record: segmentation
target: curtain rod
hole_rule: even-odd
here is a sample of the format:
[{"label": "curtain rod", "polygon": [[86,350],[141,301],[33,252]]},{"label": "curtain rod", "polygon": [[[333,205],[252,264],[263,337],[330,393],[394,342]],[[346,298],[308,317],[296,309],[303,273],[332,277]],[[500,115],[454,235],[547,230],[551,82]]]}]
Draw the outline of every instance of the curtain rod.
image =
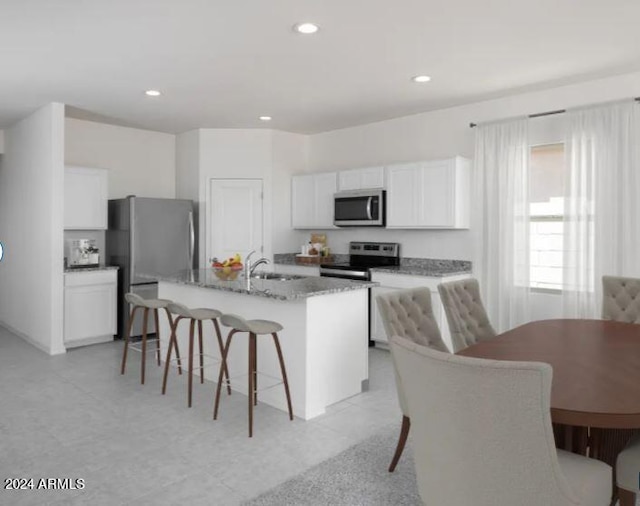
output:
[{"label": "curtain rod", "polygon": [[[531,114],[526,117],[530,118],[534,118],[546,116],[551,115],[566,113],[566,109],[558,109],[560,110],[555,110],[544,112],[539,113]],[[477,123],[470,123],[468,127],[473,128],[477,126]],[[637,102],[640,102],[640,97],[636,97],[633,99]]]}]

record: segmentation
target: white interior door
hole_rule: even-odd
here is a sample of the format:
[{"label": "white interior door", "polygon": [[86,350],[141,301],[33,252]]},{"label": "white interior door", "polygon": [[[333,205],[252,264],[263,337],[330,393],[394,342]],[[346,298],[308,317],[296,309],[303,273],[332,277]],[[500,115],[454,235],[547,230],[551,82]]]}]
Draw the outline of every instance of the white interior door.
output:
[{"label": "white interior door", "polygon": [[210,179],[209,210],[210,214],[207,226],[207,266],[210,258],[216,257],[222,261],[238,253],[242,255],[243,262],[249,252],[256,249],[258,259],[263,251],[263,214],[262,179]]}]

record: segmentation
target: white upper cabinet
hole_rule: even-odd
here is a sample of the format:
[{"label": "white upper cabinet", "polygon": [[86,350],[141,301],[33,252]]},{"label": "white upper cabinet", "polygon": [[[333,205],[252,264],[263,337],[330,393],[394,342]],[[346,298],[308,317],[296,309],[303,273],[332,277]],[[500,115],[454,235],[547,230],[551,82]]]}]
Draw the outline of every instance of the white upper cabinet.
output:
[{"label": "white upper cabinet", "polygon": [[107,229],[108,175],[108,171],[104,169],[77,167],[66,166],[65,170],[64,189],[64,228],[90,230]]},{"label": "white upper cabinet", "polygon": [[333,220],[334,194],[337,190],[337,177],[335,172],[296,176],[292,177],[292,228],[334,228]]},{"label": "white upper cabinet", "polygon": [[448,159],[391,166],[387,168],[387,228],[444,228],[448,229],[469,228],[470,180],[470,160],[460,157]]},{"label": "white upper cabinet", "polygon": [[372,188],[384,188],[384,167],[371,167],[369,168],[365,168],[341,171],[338,174],[338,187],[340,191],[349,190],[367,189]]}]

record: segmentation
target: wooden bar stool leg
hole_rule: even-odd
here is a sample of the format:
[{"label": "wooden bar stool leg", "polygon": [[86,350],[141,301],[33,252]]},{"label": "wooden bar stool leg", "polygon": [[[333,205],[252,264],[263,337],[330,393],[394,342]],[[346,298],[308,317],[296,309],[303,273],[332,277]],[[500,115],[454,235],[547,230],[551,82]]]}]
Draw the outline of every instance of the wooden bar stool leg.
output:
[{"label": "wooden bar stool leg", "polygon": [[188,407],[192,407],[192,394],[193,372],[193,362],[194,334],[195,320],[191,319],[190,321],[189,336],[189,345],[188,368],[188,375],[189,373],[188,382]]},{"label": "wooden bar stool leg", "polygon": [[[178,372],[181,376],[182,372],[181,361],[177,340],[177,336],[174,336],[173,345],[175,349],[178,368]],[[167,308],[164,308],[166,312],[170,325],[170,329],[172,329],[172,333],[174,330],[173,319],[170,312]],[[171,347],[171,339],[169,344]],[[180,319],[180,317],[177,318]]]},{"label": "wooden bar stool leg", "polygon": [[293,420],[292,406],[289,387],[286,371],[285,365],[277,333],[273,332],[272,335],[276,348],[280,365],[284,387],[286,395],[289,414],[291,420]]},{"label": "wooden bar stool leg", "polygon": [[403,415],[400,435],[398,441],[395,453],[393,457],[390,465],[388,471],[393,473],[401,456],[405,447],[410,428],[410,418]]},{"label": "wooden bar stool leg", "polygon": [[254,381],[253,385],[254,389],[254,405],[257,406],[258,398],[258,383],[257,362],[258,358],[257,347],[257,339],[254,333],[253,345],[252,343],[253,349],[253,361]]},{"label": "wooden bar stool leg", "polygon": [[130,313],[129,324],[125,336],[123,355],[121,367],[121,374],[125,373],[126,362],[130,338],[130,335],[132,328],[135,315],[139,306],[134,306]]},{"label": "wooden bar stool leg", "polygon": [[[222,339],[219,325],[217,319],[211,319],[214,325],[215,331],[217,337],[220,353],[222,358],[224,347]],[[229,376],[228,368],[226,362],[221,360],[221,365],[225,366],[224,367],[224,375],[226,376],[227,384],[227,389],[228,395],[231,395],[231,390]]]},{"label": "wooden bar stool leg", "polygon": [[[182,317],[178,317],[175,321],[171,323],[171,333],[168,346],[164,372],[163,379],[162,394],[164,395],[166,393],[166,389],[169,367],[173,347],[177,339],[176,335],[176,331],[178,323]],[[176,344],[176,354],[178,353]]]},{"label": "wooden bar stool leg", "polygon": [[214,412],[213,419],[216,420],[218,412],[220,395],[224,374],[226,370],[228,379],[228,372],[226,362],[226,360],[233,335],[238,331],[234,330],[231,330],[228,335],[227,340],[222,352],[221,362],[220,366],[214,406]]},{"label": "wooden bar stool leg", "polygon": [[200,375],[200,379],[202,385],[204,382],[204,355],[203,342],[202,321],[198,319],[198,335],[199,355]]},{"label": "wooden bar stool leg", "polygon": [[154,315],[154,319],[156,334],[156,351],[157,365],[159,366],[161,365],[160,352],[161,354],[160,347],[160,329],[159,324],[158,309],[154,307],[153,311]]},{"label": "wooden bar stool leg", "polygon": [[254,398],[255,360],[255,348],[256,334],[249,332],[249,349],[248,372],[248,411],[249,433],[249,437],[252,437],[253,412]]},{"label": "wooden bar stool leg", "polygon": [[146,349],[147,341],[148,319],[149,313],[149,309],[145,307],[143,315],[144,320],[143,323],[142,349],[142,357],[141,362],[142,360],[141,373],[141,384],[145,383],[146,354],[147,348]]}]

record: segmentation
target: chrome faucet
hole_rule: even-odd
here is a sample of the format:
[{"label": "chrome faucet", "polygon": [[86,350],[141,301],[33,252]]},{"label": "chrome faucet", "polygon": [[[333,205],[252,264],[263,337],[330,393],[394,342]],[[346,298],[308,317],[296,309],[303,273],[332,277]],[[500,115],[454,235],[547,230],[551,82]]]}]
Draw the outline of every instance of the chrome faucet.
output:
[{"label": "chrome faucet", "polygon": [[251,277],[256,268],[260,265],[265,264],[269,264],[270,260],[264,257],[260,258],[256,262],[251,265],[249,273]]},{"label": "chrome faucet", "polygon": [[257,251],[253,250],[247,255],[245,259],[244,270],[244,278],[245,276],[247,290],[250,290],[251,282],[251,277],[254,271],[258,266],[262,264],[266,264],[270,263],[269,259],[262,257],[252,264],[250,260],[251,256]]},{"label": "chrome faucet", "polygon": [[250,259],[252,255],[257,251],[253,250],[249,253],[248,253],[245,259],[244,266],[244,276],[247,280],[250,278],[251,270],[251,263]]}]

